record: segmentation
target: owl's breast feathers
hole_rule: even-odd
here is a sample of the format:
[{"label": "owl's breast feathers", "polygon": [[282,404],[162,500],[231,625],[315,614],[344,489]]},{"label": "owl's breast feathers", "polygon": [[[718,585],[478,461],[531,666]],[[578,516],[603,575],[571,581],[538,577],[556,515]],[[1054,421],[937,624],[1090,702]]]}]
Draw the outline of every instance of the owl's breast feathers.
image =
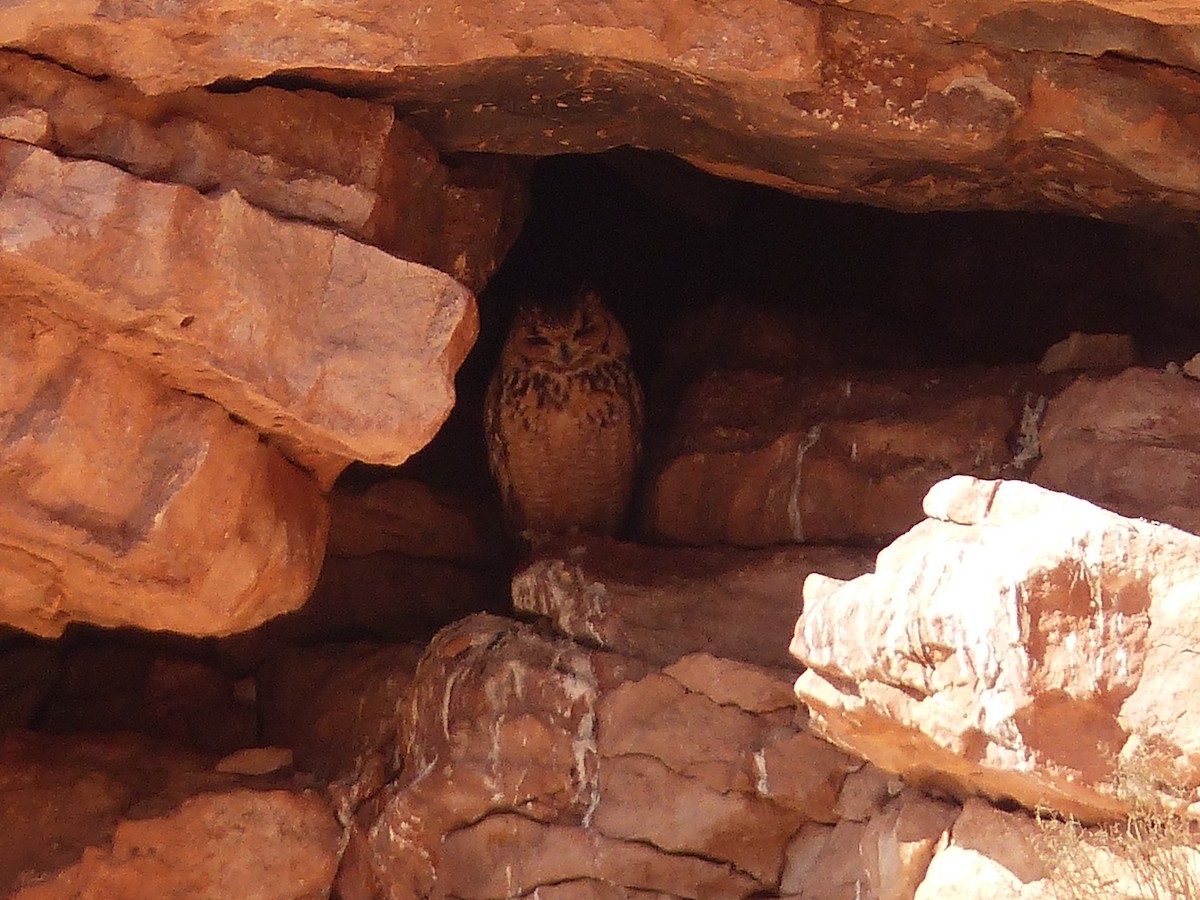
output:
[{"label": "owl's breast feathers", "polygon": [[641,432],[641,390],[625,359],[602,360],[589,368],[559,371],[530,367],[500,373],[499,396],[493,399],[505,413],[512,414],[518,425],[526,431],[538,431],[547,414],[566,412],[583,424],[603,428],[622,423],[633,426],[635,431]]},{"label": "owl's breast feathers", "polygon": [[640,453],[643,402],[641,388],[625,357],[614,357],[582,369],[556,370],[526,360],[524,366],[500,366],[490,388],[486,412],[489,458],[500,490],[507,521],[517,533],[527,529],[554,533],[574,528],[611,534],[617,529],[629,504]]}]

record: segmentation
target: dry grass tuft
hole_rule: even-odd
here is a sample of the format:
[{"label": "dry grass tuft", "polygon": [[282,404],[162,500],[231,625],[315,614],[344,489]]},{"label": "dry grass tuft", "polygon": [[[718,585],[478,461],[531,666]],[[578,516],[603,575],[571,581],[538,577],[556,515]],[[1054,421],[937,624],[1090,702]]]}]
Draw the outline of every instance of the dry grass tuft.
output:
[{"label": "dry grass tuft", "polygon": [[1104,826],[1085,827],[1073,818],[1062,820],[1046,810],[1038,810],[1039,836],[1036,849],[1050,874],[1049,881],[1057,900],[1200,900],[1200,832],[1195,821],[1186,815],[1186,802],[1179,792],[1168,789],[1156,773],[1166,769],[1145,753],[1117,761],[1114,787],[1131,811],[1125,820]]}]

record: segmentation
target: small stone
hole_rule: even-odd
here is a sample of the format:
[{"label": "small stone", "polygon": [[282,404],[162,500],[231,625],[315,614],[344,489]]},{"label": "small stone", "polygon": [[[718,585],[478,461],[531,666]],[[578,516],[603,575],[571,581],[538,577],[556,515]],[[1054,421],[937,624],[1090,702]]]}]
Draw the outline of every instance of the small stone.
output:
[{"label": "small stone", "polygon": [[[1184,374],[1193,379],[1200,379],[1200,353],[1189,359],[1183,366],[1182,370]],[[1174,364],[1170,364],[1175,366],[1175,371],[1179,372],[1179,367]]]},{"label": "small stone", "polygon": [[1088,334],[1073,332],[1065,339],[1049,347],[1038,366],[1039,371],[1048,374],[1072,370],[1091,370],[1124,369],[1134,364],[1136,352],[1132,338],[1129,334]]},{"label": "small stone", "polygon": [[279,747],[253,747],[236,751],[219,760],[214,768],[218,772],[255,776],[268,774],[293,765],[293,753],[291,749]]}]

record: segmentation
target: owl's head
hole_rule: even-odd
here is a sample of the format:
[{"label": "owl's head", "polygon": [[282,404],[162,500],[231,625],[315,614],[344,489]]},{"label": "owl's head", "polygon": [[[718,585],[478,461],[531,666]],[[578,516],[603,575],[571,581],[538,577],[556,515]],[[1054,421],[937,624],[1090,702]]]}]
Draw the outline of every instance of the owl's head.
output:
[{"label": "owl's head", "polygon": [[510,333],[506,350],[514,352],[526,360],[554,370],[572,370],[588,368],[599,362],[629,356],[629,343],[623,328],[594,291],[583,291],[569,304],[557,306],[547,305],[530,305],[522,307]]}]

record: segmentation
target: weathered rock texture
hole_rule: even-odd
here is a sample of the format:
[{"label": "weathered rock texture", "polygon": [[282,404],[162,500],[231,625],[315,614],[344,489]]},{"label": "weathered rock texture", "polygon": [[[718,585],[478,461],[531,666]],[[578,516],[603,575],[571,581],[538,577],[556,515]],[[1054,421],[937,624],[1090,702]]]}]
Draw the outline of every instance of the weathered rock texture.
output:
[{"label": "weathered rock texture", "polygon": [[1044,487],[1081,497],[1127,516],[1152,519],[1194,532],[1200,531],[1200,392],[1200,383],[1182,376],[1137,367],[1105,379],[1083,378],[1050,401],[1038,432],[1042,456],[1031,477]]},{"label": "weathered rock texture", "polygon": [[733,7],[647,9],[621,0],[576,6],[538,2],[504,8],[480,1],[450,5],[368,0],[349,10],[331,0],[301,7],[279,2],[231,11],[217,0],[184,7],[63,8],[40,0],[17,0],[0,24],[0,44],[64,63],[85,74],[121,76],[147,94],[164,94],[229,79],[247,81],[284,73],[398,102],[440,148],[537,154],[605,149],[625,144],[672,151],[707,168],[822,198],[865,201],[907,209],[991,207],[1061,210],[1143,219],[1200,209],[1197,136],[1191,117],[1196,101],[1195,11],[1190,6],[1112,1],[1031,6],[1007,0],[930,10],[905,0],[867,0],[835,4],[778,0]]},{"label": "weathered rock texture", "polygon": [[245,629],[299,605],[312,590],[323,555],[328,512],[314,482],[214,403],[172,390],[123,355],[93,347],[81,331],[36,302],[23,305],[16,295],[0,306],[0,607],[0,620],[37,634],[56,635],[72,620],[217,635]]},{"label": "weathered rock texture", "polygon": [[32,146],[0,139],[0,291],[30,297],[63,318],[82,324],[103,347],[144,363],[177,388],[211,398],[264,433],[274,433],[302,453],[398,465],[428,441],[445,418],[454,399],[453,376],[477,334],[477,316],[473,296],[449,277],[321,228],[278,219],[249,205],[233,191],[212,200],[187,187],[142,181],[111,166],[93,161],[66,161]]},{"label": "weathered rock texture", "polygon": [[394,108],[312,90],[287,91],[266,86],[239,93],[216,93],[196,88],[167,96],[147,97],[124,81],[94,79],[19,53],[0,51],[0,137],[33,144],[66,157],[102,160],[147,180],[186,184],[207,195],[235,189],[249,204],[285,218],[330,226],[353,238],[447,273],[474,290],[481,289],[517,233],[524,203],[517,181],[501,163],[470,161],[448,168],[417,132],[397,121]]},{"label": "weathered rock texture", "polygon": [[438,629],[472,612],[508,610],[509,562],[500,557],[505,545],[497,507],[467,494],[434,490],[416,481],[395,477],[360,492],[337,490],[329,494],[330,524],[328,552],[311,596],[300,610],[273,619],[251,634],[236,637],[230,642],[247,663],[270,652],[272,646],[354,640],[385,641],[428,640]]},{"label": "weathered rock texture", "polygon": [[512,599],[515,610],[549,617],[559,631],[578,641],[664,665],[696,652],[786,669],[794,664],[787,652],[788,638],[802,607],[800,587],[809,573],[818,572],[847,580],[871,569],[874,557],[871,552],[844,548],[793,547],[756,551],[734,550],[726,548],[656,548],[580,536],[543,545],[512,579]]},{"label": "weathered rock texture", "polygon": [[108,738],[51,738],[13,732],[0,741],[0,805],[11,828],[0,848],[0,890],[20,900],[49,900],[68,897],[123,898],[255,897],[297,900],[327,896],[336,870],[341,831],[324,797],[281,778],[253,778],[215,773],[203,759],[172,753],[161,746],[128,736]]},{"label": "weathered rock texture", "polygon": [[962,476],[938,484],[924,501],[928,518],[879,554],[875,572],[846,583],[814,575],[805,583],[804,612],[797,624],[792,652],[810,668],[797,681],[797,692],[814,713],[817,730],[883,768],[927,785],[1016,800],[1031,809],[1041,804],[1091,820],[1123,816],[1130,807],[1114,788],[1120,763],[1149,755],[1163,783],[1190,793],[1200,787],[1200,719],[1192,701],[1200,682],[1194,634],[1200,538],[1166,526],[1121,518],[1084,501],[1021,482],[984,482]]},{"label": "weathered rock texture", "polygon": [[871,372],[856,376],[795,378],[749,371],[713,373],[697,382],[686,395],[666,444],[647,478],[641,527],[648,538],[688,544],[728,543],[750,547],[789,542],[883,541],[895,536],[920,520],[920,500],[932,484],[950,475],[965,473],[988,477],[1020,471],[1037,453],[1027,444],[1038,399],[1055,384],[1024,369]]},{"label": "weathered rock texture", "polygon": [[859,764],[807,733],[791,696],[788,679],[766,669],[702,654],[688,657],[663,670],[631,658],[538,636],[530,627],[479,615],[440,632],[417,668],[410,705],[404,711],[399,734],[405,770],[361,815],[367,858],[387,897],[501,897],[574,881],[688,897],[739,897],[780,883],[787,844],[805,822],[833,823],[841,782]]}]

